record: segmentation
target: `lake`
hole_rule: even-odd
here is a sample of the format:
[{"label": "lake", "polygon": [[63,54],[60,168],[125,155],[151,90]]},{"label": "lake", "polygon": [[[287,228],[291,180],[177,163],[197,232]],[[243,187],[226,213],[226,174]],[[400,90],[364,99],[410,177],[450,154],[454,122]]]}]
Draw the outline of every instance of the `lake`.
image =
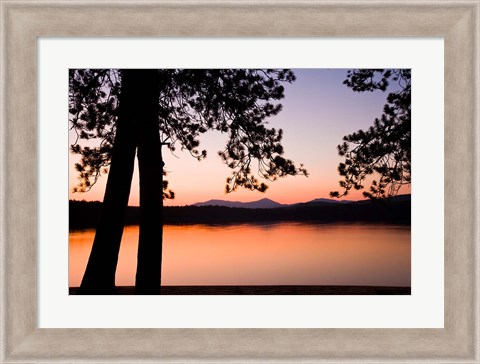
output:
[{"label": "lake", "polygon": [[[409,226],[312,224],[306,223],[279,223],[275,224],[245,224],[216,226],[208,225],[168,225],[164,227],[162,285],[356,285],[379,286],[411,286],[411,232]],[[69,238],[69,286],[74,287],[79,286],[86,266],[94,238],[95,229],[70,231]],[[124,231],[117,270],[116,286],[133,286],[135,282],[136,261],[138,242],[138,226],[127,226]]]}]

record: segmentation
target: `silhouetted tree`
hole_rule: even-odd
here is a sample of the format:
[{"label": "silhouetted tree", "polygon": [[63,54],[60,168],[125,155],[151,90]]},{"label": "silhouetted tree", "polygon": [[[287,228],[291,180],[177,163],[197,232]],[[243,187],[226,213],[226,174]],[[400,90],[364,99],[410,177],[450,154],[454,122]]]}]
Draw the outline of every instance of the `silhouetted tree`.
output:
[{"label": "silhouetted tree", "polygon": [[371,183],[369,191],[363,191],[364,196],[373,199],[390,197],[396,194],[403,185],[409,185],[411,181],[411,71],[407,69],[360,69],[347,72],[347,79],[343,82],[355,92],[372,92],[378,90],[385,92],[391,83],[395,83],[394,90],[388,93],[387,102],[384,107],[382,116],[374,120],[374,125],[367,130],[360,130],[344,137],[344,142],[338,146],[338,154],[345,158],[345,162],[339,164],[338,171],[344,179],[339,182],[342,192],[334,191],[329,194],[333,197],[341,197],[347,195],[351,189],[360,190],[364,188],[365,179],[370,175],[377,176]]},{"label": "silhouetted tree", "polygon": [[[115,273],[123,227],[123,219],[129,196],[135,153],[138,147],[140,183],[140,229],[136,284],[138,293],[158,293],[160,286],[162,239],[162,199],[174,197],[163,178],[162,144],[172,151],[177,147],[188,150],[198,161],[206,157],[206,151],[199,151],[199,136],[209,130],[217,130],[229,135],[225,148],[218,153],[233,173],[227,180],[226,192],[234,191],[239,186],[252,190],[265,191],[268,186],[257,179],[252,171],[255,162],[260,176],[270,181],[289,175],[308,174],[301,164],[298,168],[291,160],[283,158],[282,131],[266,127],[266,119],[279,113],[283,106],[270,102],[284,98],[283,82],[292,83],[296,78],[290,70],[250,70],[244,69],[202,70],[169,69],[155,70],[70,70],[70,122],[78,137],[70,150],[81,157],[76,166],[80,181],[75,191],[88,191],[103,173],[109,173],[99,226],[81,287],[83,292],[106,293],[114,290]],[[98,139],[98,146],[80,146],[78,139]]]}]

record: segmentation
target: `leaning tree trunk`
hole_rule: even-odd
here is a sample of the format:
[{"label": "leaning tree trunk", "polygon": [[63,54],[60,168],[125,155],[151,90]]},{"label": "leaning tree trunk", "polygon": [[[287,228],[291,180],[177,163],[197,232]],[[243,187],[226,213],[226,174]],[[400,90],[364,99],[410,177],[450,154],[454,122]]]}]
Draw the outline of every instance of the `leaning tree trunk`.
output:
[{"label": "leaning tree trunk", "polygon": [[163,199],[163,162],[161,154],[161,143],[159,133],[158,111],[159,105],[159,86],[157,70],[141,70],[138,75],[142,82],[145,95],[141,105],[142,114],[140,120],[138,146],[138,156],[140,187],[140,226],[136,281],[136,294],[159,294],[161,282],[162,238],[163,223],[162,219]]},{"label": "leaning tree trunk", "polygon": [[100,218],[88,264],[78,293],[85,294],[109,294],[115,292],[115,275],[120,245],[124,227],[124,217],[129,198],[131,184],[134,168],[135,152],[137,144],[138,130],[138,104],[143,95],[142,84],[138,82],[135,70],[122,70],[122,82],[120,100],[120,113],[116,125],[116,131],[109,173]]}]

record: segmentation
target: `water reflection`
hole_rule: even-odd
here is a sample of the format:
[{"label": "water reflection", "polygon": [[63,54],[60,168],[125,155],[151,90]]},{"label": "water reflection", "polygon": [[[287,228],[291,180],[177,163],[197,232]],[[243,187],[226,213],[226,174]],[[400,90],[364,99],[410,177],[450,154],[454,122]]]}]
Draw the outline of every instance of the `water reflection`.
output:
[{"label": "water reflection", "polygon": [[[164,227],[164,239],[162,277],[162,284],[167,285],[361,285],[384,286],[410,286],[410,227],[379,225],[332,225],[289,223],[258,225],[251,224],[220,226],[194,225],[182,226],[169,225]],[[70,232],[69,253],[69,283],[72,287],[79,286],[88,260],[95,233],[94,229]],[[124,231],[116,278],[116,285],[134,285],[138,239],[138,226],[128,226]]]}]

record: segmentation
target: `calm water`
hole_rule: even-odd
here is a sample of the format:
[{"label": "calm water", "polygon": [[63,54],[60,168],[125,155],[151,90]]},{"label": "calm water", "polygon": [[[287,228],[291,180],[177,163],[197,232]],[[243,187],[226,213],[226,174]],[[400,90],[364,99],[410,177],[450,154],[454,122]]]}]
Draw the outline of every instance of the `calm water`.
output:
[{"label": "calm water", "polygon": [[[378,225],[326,225],[295,223],[282,223],[267,225],[250,225],[210,226],[204,225],[164,226],[162,284],[167,285],[364,285],[387,286],[410,286],[410,227]],[[95,233],[93,229],[70,232],[69,253],[69,286],[79,286],[88,260]],[[138,226],[128,226],[124,231],[116,278],[116,285],[134,285],[138,239]]]}]

